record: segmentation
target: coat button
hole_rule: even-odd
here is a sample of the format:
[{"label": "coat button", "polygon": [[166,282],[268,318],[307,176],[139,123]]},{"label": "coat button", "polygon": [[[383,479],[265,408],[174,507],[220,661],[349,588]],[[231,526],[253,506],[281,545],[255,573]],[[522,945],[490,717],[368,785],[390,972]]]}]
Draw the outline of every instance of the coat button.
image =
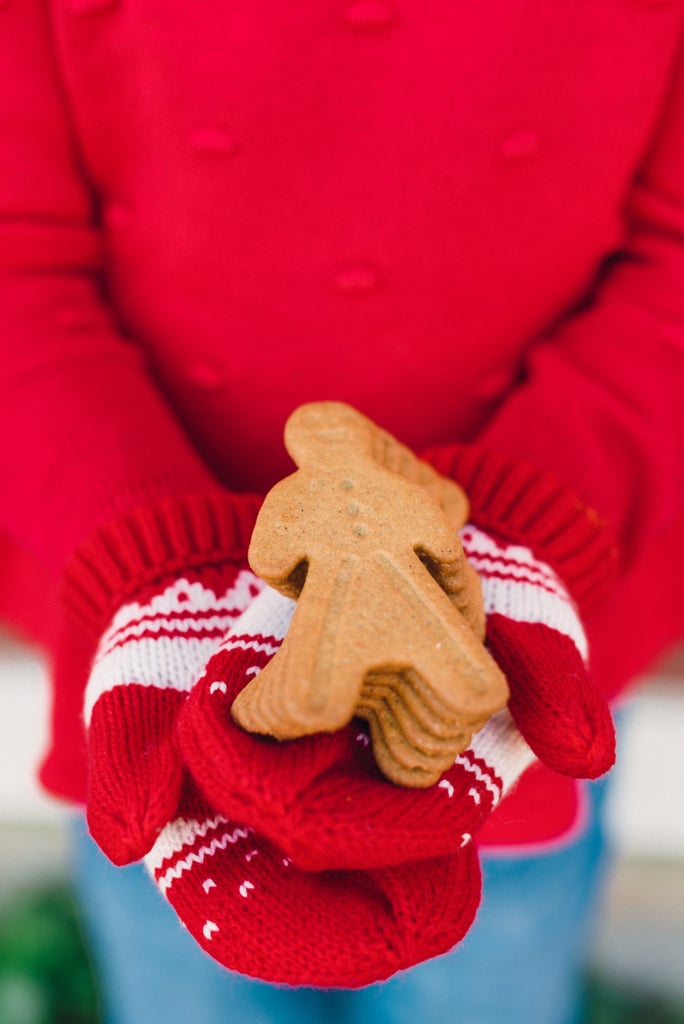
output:
[{"label": "coat button", "polygon": [[532,130],[520,130],[502,140],[499,146],[499,152],[502,159],[506,162],[517,162],[533,158],[538,155],[540,147],[540,139],[538,133]]},{"label": "coat button", "polygon": [[345,6],[344,17],[351,26],[362,28],[382,28],[390,25],[396,20],[396,13],[389,0],[353,0]]},{"label": "coat button", "polygon": [[366,293],[378,290],[382,284],[382,279],[379,270],[371,264],[366,262],[359,262],[341,267],[334,276],[334,284],[339,291],[346,293]]},{"label": "coat button", "polygon": [[225,382],[225,370],[218,364],[210,361],[198,360],[188,365],[186,372],[187,377],[191,384],[198,388],[205,390],[215,390],[224,386]]},{"label": "coat button", "polygon": [[205,125],[195,129],[190,138],[190,143],[193,149],[199,153],[210,156],[233,156],[239,148],[239,144],[236,138],[227,130],[220,126]]},{"label": "coat button", "polygon": [[132,213],[131,209],[125,202],[118,200],[113,200],[105,206],[104,216],[105,222],[107,227],[114,230],[120,230],[126,227],[130,222],[132,218]]}]

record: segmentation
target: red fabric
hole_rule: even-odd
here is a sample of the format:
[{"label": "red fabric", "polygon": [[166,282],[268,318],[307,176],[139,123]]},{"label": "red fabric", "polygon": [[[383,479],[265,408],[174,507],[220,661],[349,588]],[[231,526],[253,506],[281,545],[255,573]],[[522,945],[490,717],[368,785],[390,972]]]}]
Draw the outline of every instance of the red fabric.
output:
[{"label": "red fabric", "polygon": [[602,600],[613,589],[619,568],[620,551],[606,523],[601,523],[596,512],[583,506],[569,487],[549,472],[541,472],[523,460],[506,457],[469,445],[452,444],[430,449],[422,455],[444,476],[456,480],[468,494],[472,520],[481,528],[507,543],[514,542],[531,548],[535,556],[552,567],[559,576],[584,614]]},{"label": "red fabric", "polygon": [[492,768],[469,752],[460,763],[443,773],[450,793],[436,785],[422,790],[392,785],[381,775],[375,763],[366,724],[359,719],[331,734],[320,733],[282,743],[244,731],[232,721],[231,704],[251,678],[250,668],[264,668],[281,641],[267,633],[242,635],[238,622],[235,644],[217,652],[208,662],[207,669],[190,694],[179,717],[179,736],[182,754],[199,790],[212,806],[232,820],[246,820],[261,835],[276,843],[299,867],[307,870],[372,869],[454,854],[467,845],[500,799],[503,784]]},{"label": "red fabric", "polygon": [[380,981],[399,970],[448,951],[462,939],[473,922],[481,897],[481,874],[473,843],[455,855],[368,871],[302,871],[269,842],[245,826],[221,816],[206,804],[187,780],[179,808],[180,817],[166,827],[145,863],[184,925],[207,953],[226,967],[263,980],[298,985],[357,987]]},{"label": "red fabric", "polygon": [[487,819],[476,836],[477,847],[499,849],[509,847],[514,850],[527,846],[537,846],[541,848],[555,841],[566,841],[582,823],[581,782],[566,776],[560,776],[538,762],[531,766],[514,788]]},{"label": "red fabric", "polygon": [[189,570],[219,567],[221,575],[229,562],[228,575],[234,575],[236,565],[246,565],[249,542],[260,501],[254,496],[244,495],[240,500],[229,494],[222,495],[216,488],[217,494],[193,496],[144,507],[135,514],[116,521],[87,538],[74,554],[65,571],[63,599],[69,618],[77,621],[97,640],[117,609],[128,599],[142,600],[142,592]]},{"label": "red fabric", "polygon": [[487,645],[511,685],[508,708],[517,727],[538,758],[558,773],[581,778],[598,778],[611,768],[615,759],[615,732],[609,709],[595,682],[586,672],[573,641],[540,623],[516,622],[504,614],[489,615],[487,626]]},{"label": "red fabric", "polygon": [[[351,5],[203,5],[170,11],[158,1],[53,5],[50,19],[42,0],[11,0],[0,9],[3,82],[0,100],[0,527],[3,533],[0,611],[48,643],[56,583],[70,554],[96,528],[149,502],[226,489],[261,492],[290,467],[280,440],[285,417],[301,401],[332,398],[349,401],[415,449],[471,439],[551,469],[609,522],[626,552],[623,580],[589,625],[598,677],[612,693],[683,629],[675,574],[684,549],[681,392],[684,346],[684,0],[546,10],[497,1],[494,7],[415,6],[365,20]],[[55,708],[55,742],[42,776],[54,791],[83,795],[79,714],[84,674],[76,667]],[[21,569],[25,550],[44,576],[40,611],[34,604],[35,584]],[[638,629],[623,627],[638,605]]]},{"label": "red fabric", "polygon": [[[210,658],[180,713],[178,735],[183,757],[199,788],[211,805],[231,819],[246,821],[277,844],[300,866],[316,870],[379,866],[454,852],[474,835],[532,758],[528,748],[556,772],[579,778],[596,778],[609,770],[615,758],[615,734],[607,703],[581,660],[585,640],[571,600],[555,574],[520,546],[495,540],[471,525],[462,531],[463,549],[481,578],[487,618],[487,644],[510,686],[509,711],[529,747],[491,723],[439,765],[439,783],[423,789],[392,785],[378,771],[373,754],[378,755],[378,735],[371,724],[370,735],[357,721],[331,734],[319,733],[280,743],[260,733],[276,732],[281,721],[302,724],[297,712],[316,689],[316,666],[304,664],[287,689],[295,653],[289,648],[315,567],[312,562],[296,607],[272,591],[263,592],[235,623],[232,633]],[[404,755],[415,767],[418,750],[434,753],[439,737],[425,724],[418,739],[406,727],[401,707],[429,720],[430,696],[416,691],[409,680],[386,665],[381,695],[364,695],[384,710],[381,743],[390,732],[395,742],[404,736]],[[575,501],[551,515],[545,502],[546,523],[571,520],[570,537],[578,532]],[[453,713],[466,733],[473,724],[457,695]],[[236,699],[247,697],[247,714],[239,719],[250,733],[235,724]],[[540,527],[523,499],[531,534]],[[491,495],[494,509],[502,496],[499,487]],[[470,517],[478,523],[480,510],[473,502]],[[289,535],[297,532],[297,522],[289,518]],[[436,759],[425,763],[432,773],[438,763]],[[477,459],[485,474],[485,459]]]},{"label": "red fabric", "polygon": [[[87,817],[90,834],[114,864],[123,865],[139,859],[149,850],[160,830],[176,813],[184,775],[175,735],[176,722],[185,699],[209,654],[259,590],[260,584],[253,575],[230,563],[184,571],[180,580],[174,576],[136,592],[135,601],[120,610],[98,645],[84,701],[88,748],[88,790]],[[63,660],[58,657],[55,675],[59,679]]]}]

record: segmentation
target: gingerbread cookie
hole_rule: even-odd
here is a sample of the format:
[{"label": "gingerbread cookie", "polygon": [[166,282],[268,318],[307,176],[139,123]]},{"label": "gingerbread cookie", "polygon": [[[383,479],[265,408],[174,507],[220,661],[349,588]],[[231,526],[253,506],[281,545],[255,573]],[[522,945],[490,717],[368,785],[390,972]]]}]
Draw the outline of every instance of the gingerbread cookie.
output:
[{"label": "gingerbread cookie", "polygon": [[489,717],[504,706],[509,695],[505,679],[483,645],[484,617],[479,580],[465,559],[457,530],[468,518],[468,501],[462,490],[438,474],[365,417],[344,404],[330,402],[304,405],[289,418],[285,433],[286,446],[299,468],[269,492],[257,520],[248,557],[254,571],[283,594],[298,599],[293,619],[279,652],[233,703],[232,716],[244,729],[285,739],[340,729],[356,715],[368,720],[375,757],[383,774],[402,785],[425,786],[434,783]]}]

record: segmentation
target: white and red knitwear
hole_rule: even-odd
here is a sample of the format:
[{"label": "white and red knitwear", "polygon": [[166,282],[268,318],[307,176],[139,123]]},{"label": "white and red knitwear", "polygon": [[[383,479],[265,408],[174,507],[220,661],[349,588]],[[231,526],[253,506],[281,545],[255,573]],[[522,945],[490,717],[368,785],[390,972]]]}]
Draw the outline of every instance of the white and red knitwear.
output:
[{"label": "white and red knitwear", "polygon": [[386,978],[397,971],[450,950],[465,934],[474,920],[481,893],[480,867],[475,844],[467,844],[458,854],[369,871],[303,871],[275,846],[257,835],[252,829],[219,814],[202,800],[190,781],[186,780],[177,816],[164,829],[145,860],[149,873],[197,942],[220,964],[262,980],[300,985],[354,988]]},{"label": "white and red knitwear", "polygon": [[[159,0],[8,0],[0,6],[0,437],[0,616],[58,657],[52,737],[40,776],[53,793],[84,802],[88,779],[83,695],[97,640],[117,612],[146,590],[189,571],[243,563],[259,495],[292,468],[280,443],[285,419],[302,402],[327,399],[347,401],[471,489],[486,485],[505,530],[483,521],[482,530],[528,548],[555,571],[582,608],[594,677],[606,694],[614,694],[682,631],[684,574],[674,571],[684,553],[682,391],[684,344],[684,0],[541,7],[495,0],[486,7],[395,0],[227,5],[218,0],[170,9]],[[536,765],[483,825],[480,841],[518,844],[559,835],[577,818],[575,783]],[[605,521],[624,554],[612,589],[602,584],[616,572],[591,508]],[[216,544],[208,551],[187,526],[197,516],[210,516]],[[515,519],[524,475],[535,489],[526,520]],[[58,596],[68,565],[68,620]]]},{"label": "white and red knitwear", "polygon": [[115,864],[127,864],[147,854],[160,829],[176,816],[183,780],[183,766],[176,743],[176,721],[184,701],[225,633],[260,591],[262,583],[249,571],[230,564],[187,573],[174,579],[145,588],[134,600],[121,607],[99,641],[85,692],[84,719],[87,731],[89,770],[87,816],[90,834]]},{"label": "white and red knitwear", "polygon": [[[462,530],[464,550],[481,577],[487,620],[487,645],[507,677],[511,696],[506,710],[491,718],[434,786],[415,790],[394,785],[381,776],[371,752],[367,727],[356,720],[334,734],[308,736],[285,743],[245,732],[232,720],[231,707],[238,693],[273,658],[289,628],[295,603],[267,587],[245,610],[207,664],[179,714],[180,748],[198,787],[211,806],[232,820],[246,821],[283,850],[300,867],[313,871],[375,868],[456,853],[467,845],[536,756],[554,771],[573,777],[595,778],[612,767],[616,740],[607,703],[586,670],[587,640],[574,603],[558,575],[526,547],[498,540],[472,523]],[[387,709],[400,733],[402,696]]]},{"label": "white and red knitwear", "polygon": [[[350,870],[308,871],[292,861],[278,843],[262,836],[248,817],[226,816],[205,800],[189,777],[177,734],[177,723],[194,690],[203,683],[225,641],[257,610],[264,585],[243,565],[227,560],[226,508],[199,503],[146,508],[144,516],[121,521],[80,548],[66,591],[69,613],[62,656],[57,658],[56,675],[70,668],[70,638],[77,627],[84,637],[100,630],[96,595],[114,565],[130,547],[146,551],[147,563],[118,584],[122,593],[133,587],[99,636],[84,693],[88,770],[86,812],[90,833],[107,856],[118,866],[145,858],[151,876],[190,933],[222,965],[263,980],[296,984],[354,987],[374,982],[454,947],[472,924],[480,901],[481,881],[477,852],[468,833],[433,856],[428,846],[416,864],[408,846],[403,857],[357,859]],[[159,578],[159,565],[170,565],[169,515],[178,515],[174,540],[193,545],[194,565]],[[284,774],[297,769],[297,750],[293,745],[285,750]],[[273,798],[277,798],[280,779],[272,780]]]}]

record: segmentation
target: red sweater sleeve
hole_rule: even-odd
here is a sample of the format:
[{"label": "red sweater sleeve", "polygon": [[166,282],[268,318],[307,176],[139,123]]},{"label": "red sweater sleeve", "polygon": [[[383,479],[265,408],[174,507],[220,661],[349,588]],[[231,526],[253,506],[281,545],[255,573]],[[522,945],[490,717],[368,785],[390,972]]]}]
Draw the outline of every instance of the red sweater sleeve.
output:
[{"label": "red sweater sleeve", "polygon": [[[79,543],[103,524],[126,515],[140,506],[196,495],[226,497],[191,447],[158,390],[138,348],[118,330],[105,290],[107,252],[97,224],[97,210],[81,173],[62,100],[46,16],[47,5],[33,0],[3,10],[2,67],[0,98],[0,437],[0,528],[58,573]],[[227,496],[239,506],[241,498]]]},{"label": "red sweater sleeve", "polygon": [[639,555],[659,533],[669,528],[682,510],[684,486],[684,52],[682,48],[657,132],[625,199],[625,246],[604,266],[590,298],[531,347],[522,382],[501,405],[478,440],[486,447],[527,459],[562,476],[576,490],[581,500],[598,510],[612,525],[621,540],[626,565]]}]

